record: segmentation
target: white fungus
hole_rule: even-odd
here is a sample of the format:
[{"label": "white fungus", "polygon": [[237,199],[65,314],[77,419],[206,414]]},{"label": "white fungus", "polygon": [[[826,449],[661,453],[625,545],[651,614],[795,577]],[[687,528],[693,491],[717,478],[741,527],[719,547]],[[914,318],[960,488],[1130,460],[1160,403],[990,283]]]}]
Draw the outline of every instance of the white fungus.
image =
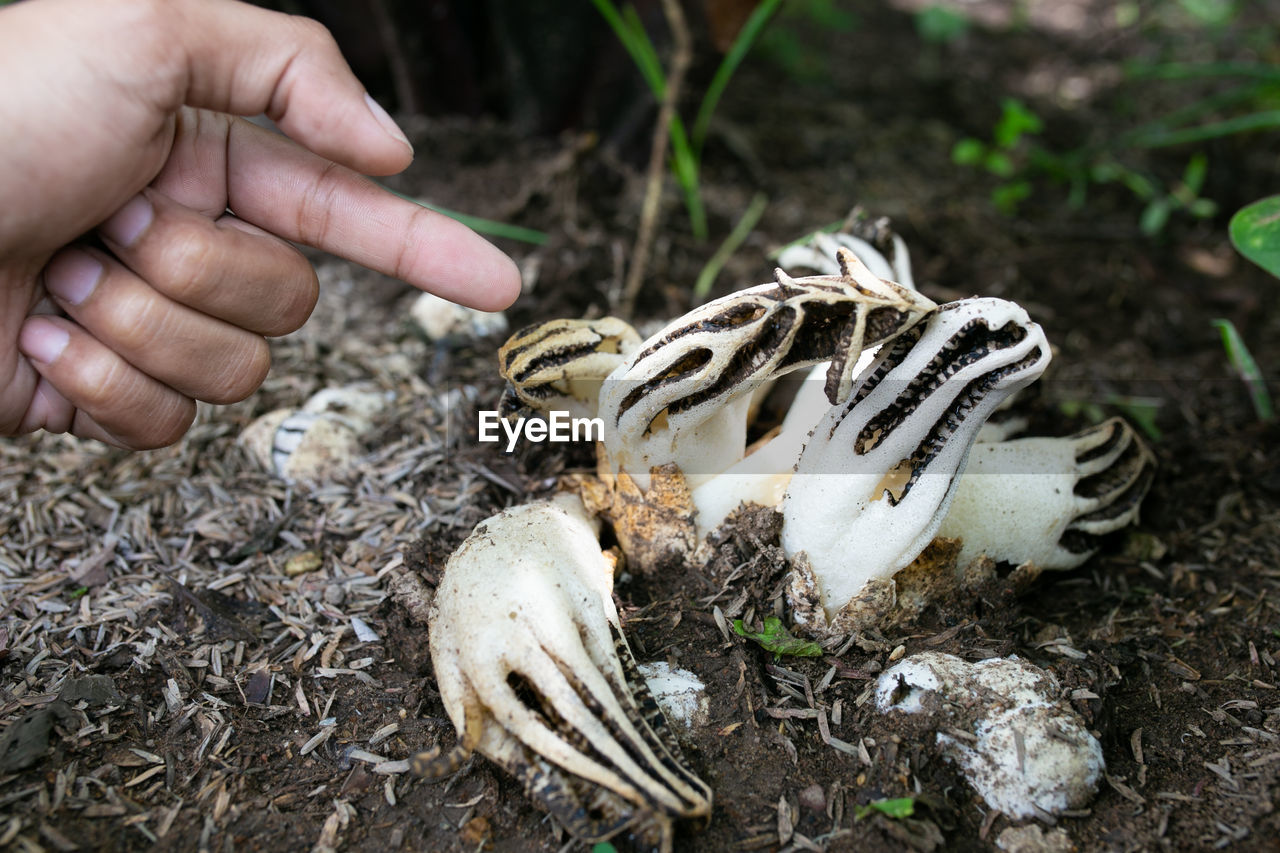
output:
[{"label": "white fungus", "polygon": [[502,312],[486,312],[460,305],[425,291],[417,297],[410,308],[410,317],[430,341],[444,341],[450,339],[469,340],[504,334],[509,330],[506,318]]},{"label": "white fungus", "polygon": [[638,668],[655,700],[671,723],[676,724],[687,730],[697,725],[705,725],[709,719],[709,702],[703,682],[693,673],[685,669],[673,667],[664,661],[638,664]]},{"label": "white fungus", "polygon": [[[937,716],[937,743],[943,755],[959,765],[968,781],[990,806],[1013,818],[1029,818],[1083,807],[1092,798],[1105,768],[1101,745],[1071,708],[1055,698],[1059,687],[1051,674],[1015,657],[970,663],[952,655],[926,651],[904,660],[881,674],[876,687],[877,709],[883,713],[925,713]],[[974,740],[945,733],[946,729],[972,733]]]}]

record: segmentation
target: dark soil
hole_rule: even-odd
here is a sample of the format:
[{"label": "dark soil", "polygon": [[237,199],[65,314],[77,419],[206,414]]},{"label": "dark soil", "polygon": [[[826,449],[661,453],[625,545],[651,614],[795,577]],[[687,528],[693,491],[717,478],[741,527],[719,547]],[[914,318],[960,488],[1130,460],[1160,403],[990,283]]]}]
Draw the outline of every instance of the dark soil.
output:
[{"label": "dark soil", "polygon": [[[1176,215],[1155,239],[1138,231],[1139,204],[1116,186],[1094,186],[1083,210],[1067,208],[1066,188],[1041,180],[1014,217],[996,212],[988,198],[999,179],[951,163],[950,146],[962,136],[989,138],[1003,92],[1017,92],[1048,120],[1043,143],[1068,151],[1176,104],[1186,91],[1153,85],[1141,94],[1119,81],[1119,61],[1159,56],[1163,41],[1109,26],[1111,4],[1077,3],[1087,22],[1073,31],[1027,26],[974,32],[948,45],[922,43],[909,14],[861,3],[852,33],[803,29],[824,68],[811,82],[762,57],[745,64],[727,92],[705,154],[703,186],[714,236],[724,236],[758,190],[771,200],[763,219],[717,281],[717,294],[769,280],[767,252],[860,206],[890,219],[910,245],[921,290],[940,301],[978,293],[1017,300],[1045,329],[1057,352],[1034,409],[1034,433],[1064,435],[1086,426],[1091,407],[1111,416],[1124,397],[1155,399],[1159,471],[1135,531],[1117,536],[1079,571],[1045,575],[1019,599],[940,602],[912,625],[854,643],[844,654],[778,661],[748,640],[723,636],[712,614],[772,613],[781,579],[776,561],[758,557],[769,538],[745,524],[710,565],[622,583],[615,593],[637,657],[675,662],[702,677],[711,698],[711,722],[687,734],[688,760],[716,793],[709,827],[680,829],[677,850],[990,850],[1007,826],[931,748],[932,733],[874,712],[866,691],[894,654],[944,650],[971,659],[1014,653],[1050,670],[1104,746],[1109,776],[1090,808],[1056,821],[1079,850],[1275,850],[1280,833],[1280,666],[1280,424],[1260,424],[1209,320],[1223,316],[1235,322],[1265,372],[1280,362],[1280,287],[1232,253],[1225,232],[1225,213],[1280,188],[1280,147],[1274,135],[1235,136],[1208,145],[1210,175],[1203,194],[1219,201],[1224,215],[1203,222]],[[0,779],[0,806],[50,829],[34,837],[47,849],[306,850],[327,843],[351,849],[554,851],[576,846],[483,757],[441,783],[401,780],[391,806],[381,777],[347,753],[388,722],[401,727],[378,751],[395,758],[456,741],[432,680],[425,628],[390,597],[377,613],[372,682],[337,689],[329,711],[338,733],[317,751],[298,755],[309,734],[294,712],[247,703],[228,709],[240,746],[200,782],[170,762],[163,801],[147,786],[120,787],[136,770],[111,769],[105,757],[128,745],[156,754],[191,753],[202,735],[195,723],[148,723],[170,673],[83,654],[84,671],[113,675],[121,695],[142,698],[112,717],[108,736],[54,738],[47,758]],[[442,205],[546,231],[548,245],[503,244],[537,279],[509,314],[513,328],[533,320],[609,313],[635,236],[644,168],[618,151],[647,149],[647,139],[530,138],[494,121],[437,120],[416,126],[417,163],[393,185]],[[452,459],[407,486],[423,495],[478,465],[490,472],[453,524],[435,526],[405,558],[433,586],[450,552],[485,515],[548,489],[559,472],[591,466],[590,448],[526,448],[512,456],[461,440]],[[638,319],[667,319],[690,307],[690,286],[713,248],[692,240],[675,190],[669,186]],[[496,408],[495,341],[439,352],[424,371],[442,384],[477,388],[477,408]],[[57,774],[72,762],[118,793],[96,811],[60,812],[23,790],[56,787]],[[1141,167],[1176,180],[1193,148],[1142,154]],[[914,796],[913,818],[855,817],[858,804]],[[130,816],[145,812],[152,832],[169,807],[143,812],[154,802],[172,804],[172,826],[153,844],[129,827]],[[825,744],[819,715],[835,738],[864,750],[861,757]],[[403,321],[387,313],[384,326],[351,331],[374,338]],[[1273,2],[1252,10],[1263,23],[1280,14]]]}]

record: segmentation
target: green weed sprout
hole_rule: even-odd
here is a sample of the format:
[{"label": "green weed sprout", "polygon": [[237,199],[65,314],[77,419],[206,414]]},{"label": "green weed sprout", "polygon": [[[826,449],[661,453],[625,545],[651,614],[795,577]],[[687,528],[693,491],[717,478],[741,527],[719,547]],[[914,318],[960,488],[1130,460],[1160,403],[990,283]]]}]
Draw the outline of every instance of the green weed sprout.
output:
[{"label": "green weed sprout", "polygon": [[855,820],[861,820],[869,816],[874,812],[882,814],[894,820],[898,820],[910,817],[914,814],[915,802],[913,798],[880,799],[857,807],[855,811]]},{"label": "green weed sprout", "polygon": [[1230,364],[1238,373],[1248,389],[1257,416],[1260,421],[1267,422],[1274,418],[1274,410],[1271,398],[1261,371],[1237,330],[1228,319],[1213,319],[1212,324],[1220,331],[1222,342]]},{"label": "green weed sprout", "polygon": [[762,193],[757,193],[729,235],[700,271],[693,290],[693,302],[698,303],[704,301],[709,294],[715,280],[729,259],[745,240],[760,219],[767,205],[767,197]]},{"label": "green weed sprout", "polygon": [[734,619],[733,626],[735,633],[754,641],[766,650],[774,653],[775,660],[783,656],[819,657],[823,654],[821,646],[815,642],[797,638],[789,631],[777,616],[768,616],[764,619],[762,632],[751,631],[745,627],[743,619]]},{"label": "green weed sprout", "polygon": [[1012,215],[1016,210],[1018,203],[1030,195],[1031,183],[1024,179],[1010,180],[1020,170],[1015,161],[1024,138],[1036,135],[1043,130],[1043,121],[1020,101],[1014,98],[1005,98],[1002,103],[1002,113],[993,130],[990,142],[971,137],[962,139],[955,144],[950,155],[955,164],[980,168],[1005,180],[992,191],[992,202],[1003,214]]},{"label": "green weed sprout", "polygon": [[[1229,233],[1233,244],[1242,255],[1272,275],[1280,278],[1280,196],[1272,196],[1252,203],[1241,209],[1233,216],[1229,225]],[[1228,358],[1247,386],[1258,418],[1264,422],[1274,419],[1274,408],[1262,373],[1238,332],[1229,320],[1217,319],[1211,322],[1219,329]]]},{"label": "green weed sprout", "polygon": [[[702,98],[695,120],[692,142],[680,116],[673,116],[669,129],[672,169],[683,195],[693,234],[699,241],[707,239],[708,231],[705,210],[701,197],[699,176],[701,151],[712,115],[732,76],[773,15],[781,5],[782,0],[763,0],[749,17],[722,61]],[[612,0],[592,0],[642,75],[657,101],[661,102],[666,92],[667,82],[655,48],[633,6],[627,5],[620,11]]]}]

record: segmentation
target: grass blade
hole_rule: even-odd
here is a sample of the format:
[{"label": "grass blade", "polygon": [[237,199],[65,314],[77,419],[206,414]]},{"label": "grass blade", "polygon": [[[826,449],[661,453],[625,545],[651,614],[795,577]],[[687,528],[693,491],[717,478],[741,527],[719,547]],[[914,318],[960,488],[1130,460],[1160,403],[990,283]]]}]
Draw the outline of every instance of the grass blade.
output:
[{"label": "grass blade", "polygon": [[741,29],[719,66],[702,99],[693,127],[692,140],[695,151],[700,156],[711,119],[719,100],[733,75],[766,25],[781,5],[782,0],[763,0],[753,11]]},{"label": "grass blade", "polygon": [[1273,65],[1263,63],[1241,62],[1226,62],[1192,63],[1173,62],[1158,64],[1132,64],[1125,69],[1128,77],[1140,79],[1181,80],[1217,77],[1249,77],[1280,82],[1280,69]]},{"label": "grass blade", "polygon": [[695,304],[704,301],[709,293],[715,280],[731,256],[740,246],[760,219],[767,205],[767,197],[762,193],[757,193],[728,236],[708,261],[699,274],[693,290],[693,300]]},{"label": "grass blade", "polygon": [[509,239],[536,245],[544,245],[549,241],[548,233],[524,227],[487,219],[447,209],[408,195],[384,188],[401,198],[460,222],[478,233],[491,237]]},{"label": "grass blade", "polygon": [[1280,110],[1266,110],[1194,127],[1177,130],[1157,130],[1133,138],[1131,144],[1139,148],[1155,148],[1203,141],[1255,130],[1270,130],[1280,128]]},{"label": "grass blade", "polygon": [[665,90],[666,83],[656,51],[636,16],[633,8],[628,8],[630,15],[625,18],[610,0],[591,0],[605,19],[634,62],[657,99],[661,100]]},{"label": "grass blade", "polygon": [[796,246],[806,245],[812,241],[815,236],[820,233],[826,234],[838,232],[845,224],[845,220],[840,220],[821,227],[777,248],[766,256],[770,261],[776,261],[786,250]]},{"label": "grass blade", "polygon": [[1258,419],[1265,422],[1274,419],[1274,411],[1271,398],[1261,371],[1235,327],[1228,319],[1213,319],[1212,324],[1219,329],[1229,362],[1238,373],[1248,388]]}]

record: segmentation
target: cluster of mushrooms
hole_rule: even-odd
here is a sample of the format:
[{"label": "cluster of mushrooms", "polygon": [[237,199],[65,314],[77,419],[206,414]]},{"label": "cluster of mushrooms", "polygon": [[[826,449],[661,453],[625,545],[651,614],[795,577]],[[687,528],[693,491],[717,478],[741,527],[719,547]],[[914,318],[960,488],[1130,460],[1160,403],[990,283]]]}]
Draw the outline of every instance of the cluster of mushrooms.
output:
[{"label": "cluster of mushrooms", "polygon": [[[978,297],[937,305],[913,289],[905,246],[882,227],[874,233],[883,253],[861,237],[840,234],[783,254],[781,267],[819,272],[799,278],[779,269],[773,282],[737,292],[697,308],[646,339],[617,318],[549,321],[515,333],[499,351],[509,407],[603,419],[598,472],[553,498],[511,508],[481,523],[450,558],[434,599],[429,639],[439,691],[460,739],[455,748],[416,756],[411,766],[422,775],[439,777],[476,750],[515,775],[529,795],[583,841],[596,842],[626,830],[644,846],[669,850],[674,818],[708,819],[712,791],[690,769],[628,646],[611,596],[618,555],[599,546],[601,521],[611,525],[629,572],[649,572],[692,558],[707,536],[745,503],[777,507],[783,518],[781,541],[792,566],[787,598],[798,628],[824,640],[877,626],[893,612],[918,606],[939,583],[970,583],[1001,561],[1027,572],[1076,567],[1097,549],[1099,537],[1133,521],[1153,475],[1154,457],[1119,418],[1068,438],[1009,438],[1018,418],[987,421],[1043,372],[1051,357],[1043,332],[1016,303]],[[800,370],[811,371],[776,433],[748,448],[748,429],[762,399],[779,377]],[[921,556],[937,537],[950,544],[945,561]]]}]

